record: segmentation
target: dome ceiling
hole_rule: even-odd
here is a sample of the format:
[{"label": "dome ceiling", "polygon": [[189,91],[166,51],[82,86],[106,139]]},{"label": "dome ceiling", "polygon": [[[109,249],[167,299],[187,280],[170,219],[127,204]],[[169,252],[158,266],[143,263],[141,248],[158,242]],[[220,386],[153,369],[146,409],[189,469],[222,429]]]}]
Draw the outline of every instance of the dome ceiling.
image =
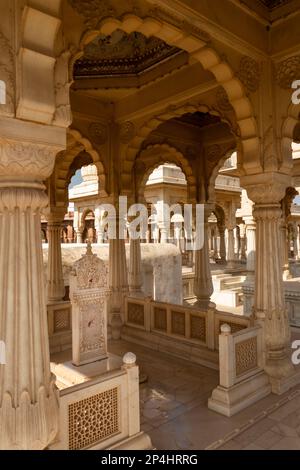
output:
[{"label": "dome ceiling", "polygon": [[268,8],[271,9],[271,10],[281,6],[290,2],[292,0],[259,0],[260,4],[261,3]]},{"label": "dome ceiling", "polygon": [[153,37],[147,38],[143,34],[136,32],[128,34],[120,30],[116,30],[111,36],[99,36],[85,47],[83,56],[77,60],[74,66],[74,78],[77,80],[83,78],[96,78],[109,77],[136,76],[145,72],[181,54],[185,55],[186,53],[180,49],[170,46],[160,39]]}]

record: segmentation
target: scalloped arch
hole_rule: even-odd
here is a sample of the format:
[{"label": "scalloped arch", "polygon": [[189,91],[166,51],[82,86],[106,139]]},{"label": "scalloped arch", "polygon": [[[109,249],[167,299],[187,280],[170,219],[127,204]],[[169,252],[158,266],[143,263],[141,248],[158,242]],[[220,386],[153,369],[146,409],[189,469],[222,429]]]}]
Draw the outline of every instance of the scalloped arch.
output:
[{"label": "scalloped arch", "polygon": [[[183,170],[187,180],[187,190],[188,200],[191,202],[196,200],[196,181],[191,167],[188,161],[181,152],[174,147],[167,144],[156,144],[148,146],[140,152],[136,162],[149,162],[145,172],[138,174],[135,173],[135,180],[136,188],[138,188],[137,197],[140,202],[144,200],[144,194],[145,186],[149,177],[153,170],[164,163],[174,163]],[[150,160],[150,167],[149,165]]]},{"label": "scalloped arch", "polygon": [[[169,44],[180,48],[188,52],[192,58],[198,60],[204,69],[210,71],[226,92],[230,103],[235,111],[236,118],[239,129],[242,142],[242,152],[247,154],[247,161],[251,160],[251,157],[256,158],[259,153],[259,141],[256,121],[251,103],[241,82],[235,75],[231,68],[219,55],[212,47],[208,47],[206,43],[192,34],[181,30],[166,21],[158,20],[152,17],[148,17],[142,18],[134,14],[126,14],[120,19],[112,17],[107,17],[100,22],[97,30],[89,31],[84,33],[80,42],[80,49],[83,50],[84,46],[94,39],[98,34],[111,35],[115,30],[120,29],[127,33],[140,32],[147,37],[151,36],[155,36]],[[78,52],[76,56],[78,58],[82,52]]]},{"label": "scalloped arch", "polygon": [[232,127],[232,123],[222,115],[222,114],[206,105],[185,103],[185,104],[177,106],[170,106],[163,111],[158,116],[150,118],[144,125],[140,127],[137,134],[127,147],[125,159],[123,163],[122,176],[122,189],[130,188],[131,182],[131,174],[135,159],[139,152],[142,144],[146,139],[155,129],[168,120],[181,116],[188,113],[202,112],[211,114],[219,117],[221,121],[229,125],[233,134],[235,130]]},{"label": "scalloped arch", "polygon": [[84,209],[84,210],[80,216],[80,220],[79,229],[81,231],[83,231],[85,227],[85,222],[86,218],[89,213],[92,213],[95,219],[95,214],[94,209],[88,207]]},{"label": "scalloped arch", "polygon": [[220,170],[226,161],[236,149],[236,148],[233,147],[232,149],[226,150],[216,166],[214,168],[210,176],[208,186],[208,197],[210,201],[214,201],[215,199],[215,182]]},{"label": "scalloped arch", "polygon": [[101,194],[106,197],[107,193],[107,176],[100,155],[94,148],[89,140],[85,137],[77,129],[68,129],[67,134],[67,149],[62,152],[62,157],[55,165],[57,200],[65,200],[70,170],[75,159],[83,150],[91,157],[91,161],[97,168],[100,190]]}]

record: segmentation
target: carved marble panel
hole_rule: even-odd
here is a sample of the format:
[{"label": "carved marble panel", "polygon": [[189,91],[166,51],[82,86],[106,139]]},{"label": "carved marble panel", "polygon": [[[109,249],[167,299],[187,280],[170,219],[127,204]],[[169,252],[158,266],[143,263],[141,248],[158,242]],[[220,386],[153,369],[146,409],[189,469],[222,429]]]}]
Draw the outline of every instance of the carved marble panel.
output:
[{"label": "carved marble panel", "polygon": [[70,278],[70,297],[72,305],[72,327],[73,363],[77,366],[102,359],[107,358],[107,314],[106,310],[107,282],[107,268],[102,260],[92,253],[91,245],[88,245],[87,252],[82,258],[75,263]]}]

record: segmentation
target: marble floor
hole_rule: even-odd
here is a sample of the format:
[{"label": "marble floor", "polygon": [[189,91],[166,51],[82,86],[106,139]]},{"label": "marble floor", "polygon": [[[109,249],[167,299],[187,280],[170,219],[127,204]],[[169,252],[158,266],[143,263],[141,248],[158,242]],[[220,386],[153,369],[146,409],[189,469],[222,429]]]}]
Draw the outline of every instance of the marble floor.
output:
[{"label": "marble floor", "polygon": [[232,417],[228,418],[207,409],[207,400],[212,390],[218,383],[218,372],[144,347],[123,341],[110,341],[109,350],[115,354],[122,355],[126,352],[131,351],[137,355],[137,360],[142,375],[147,374],[148,380],[140,386],[141,416],[141,429],[149,434],[156,449],[163,450],[237,449],[300,449],[300,385],[281,396],[271,395]]}]

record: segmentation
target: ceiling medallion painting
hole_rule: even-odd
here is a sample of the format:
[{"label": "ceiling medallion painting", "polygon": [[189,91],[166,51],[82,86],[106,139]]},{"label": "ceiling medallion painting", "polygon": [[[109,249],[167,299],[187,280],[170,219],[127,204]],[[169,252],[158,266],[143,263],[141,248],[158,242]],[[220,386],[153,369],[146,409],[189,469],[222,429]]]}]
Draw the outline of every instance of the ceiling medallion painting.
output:
[{"label": "ceiling medallion painting", "polygon": [[205,113],[196,111],[198,112],[193,113],[189,113],[182,116],[178,118],[175,118],[175,121],[178,121],[187,124],[199,127],[203,127],[220,123],[220,119],[218,116],[214,116],[209,113]]},{"label": "ceiling medallion painting", "polygon": [[290,2],[290,0],[259,0],[263,5],[272,10],[286,4]]},{"label": "ceiling medallion painting", "polygon": [[109,36],[100,35],[85,47],[83,56],[74,64],[74,77],[77,79],[89,77],[119,76],[130,75],[137,75],[157,65],[163,61],[183,52],[176,47],[170,46],[160,39],[153,37],[147,38],[143,34],[136,32],[128,34],[120,30],[117,30]]}]

